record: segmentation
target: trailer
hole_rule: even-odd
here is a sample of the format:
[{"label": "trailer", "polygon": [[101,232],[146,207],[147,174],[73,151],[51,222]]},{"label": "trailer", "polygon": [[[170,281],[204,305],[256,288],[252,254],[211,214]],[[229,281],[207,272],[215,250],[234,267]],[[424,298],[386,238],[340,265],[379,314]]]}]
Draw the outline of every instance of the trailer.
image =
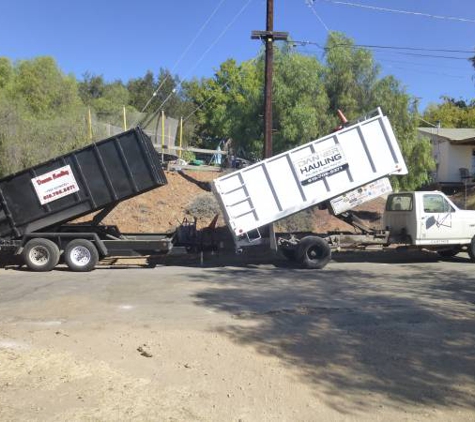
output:
[{"label": "trailer", "polygon": [[[237,251],[249,246],[268,243],[289,258],[298,260],[305,268],[323,268],[330,259],[332,248],[337,248],[342,235],[297,236],[292,234],[275,238],[272,224],[281,219],[313,206],[331,207],[331,199],[334,207],[350,202],[351,193],[363,190],[373,193],[362,197],[360,201],[367,200],[388,192],[387,183],[381,180],[390,175],[407,175],[407,168],[389,120],[379,108],[372,112],[328,135],[214,180],[212,188],[221,208],[225,220],[233,236]],[[334,213],[354,226],[362,228],[362,235],[377,243],[387,242],[387,234],[366,230],[347,210]],[[350,208],[357,204],[353,201]]]},{"label": "trailer", "polygon": [[[138,127],[8,176],[0,180],[0,249],[21,256],[24,263],[33,271],[50,271],[62,259],[72,271],[88,271],[94,268],[99,259],[110,256],[139,256],[169,252],[173,245],[173,236],[161,234],[121,233],[117,226],[100,224],[103,220],[120,202],[167,184],[159,155],[155,150],[149,137]],[[72,220],[97,212],[89,222],[72,224]]]}]

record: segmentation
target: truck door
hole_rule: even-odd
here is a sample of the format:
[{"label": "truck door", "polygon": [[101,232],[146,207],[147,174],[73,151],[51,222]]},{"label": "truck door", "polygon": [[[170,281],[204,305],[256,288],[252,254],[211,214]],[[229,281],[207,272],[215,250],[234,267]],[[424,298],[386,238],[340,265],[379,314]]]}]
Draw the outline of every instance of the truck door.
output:
[{"label": "truck door", "polygon": [[440,244],[451,243],[460,236],[461,222],[459,218],[455,215],[456,211],[445,197],[445,196],[439,193],[424,193],[422,197],[422,209],[420,213],[420,235],[417,244]]}]

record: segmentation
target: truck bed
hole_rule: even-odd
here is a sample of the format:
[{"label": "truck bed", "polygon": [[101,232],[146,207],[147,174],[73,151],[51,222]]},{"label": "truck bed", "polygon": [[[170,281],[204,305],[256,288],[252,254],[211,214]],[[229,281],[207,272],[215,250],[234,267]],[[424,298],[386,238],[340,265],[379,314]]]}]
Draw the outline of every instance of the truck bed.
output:
[{"label": "truck bed", "polygon": [[372,117],[366,118],[336,132],[217,179],[213,183],[213,190],[220,204],[224,217],[236,240],[246,235],[251,239],[250,232],[302,210],[318,204],[388,175],[395,174],[402,175],[408,172],[396,139],[388,119],[378,108]]}]

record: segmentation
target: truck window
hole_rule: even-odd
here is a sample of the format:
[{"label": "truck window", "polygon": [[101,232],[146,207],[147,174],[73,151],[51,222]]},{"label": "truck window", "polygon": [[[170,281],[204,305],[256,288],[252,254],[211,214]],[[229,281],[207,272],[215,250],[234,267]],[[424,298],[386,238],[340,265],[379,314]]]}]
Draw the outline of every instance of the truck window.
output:
[{"label": "truck window", "polygon": [[412,211],[413,207],[413,199],[412,194],[396,194],[398,195],[393,195],[389,197],[386,206],[386,211]]},{"label": "truck window", "polygon": [[440,195],[436,194],[427,194],[423,196],[424,212],[429,213],[446,213],[454,211],[452,207],[444,197]]}]

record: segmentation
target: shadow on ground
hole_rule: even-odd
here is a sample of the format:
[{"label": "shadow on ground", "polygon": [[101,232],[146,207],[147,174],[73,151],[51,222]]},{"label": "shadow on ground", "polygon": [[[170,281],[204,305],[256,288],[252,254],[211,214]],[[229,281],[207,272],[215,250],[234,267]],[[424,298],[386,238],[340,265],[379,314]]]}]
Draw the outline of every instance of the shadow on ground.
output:
[{"label": "shadow on ground", "polygon": [[[222,333],[232,338],[236,343],[253,346],[262,354],[276,356],[287,366],[292,369],[301,382],[309,383],[318,395],[332,407],[344,413],[353,413],[384,405],[399,408],[409,405],[418,406],[475,408],[475,307],[475,276],[469,270],[471,264],[454,264],[451,270],[443,270],[440,263],[416,261],[409,265],[380,265],[359,267],[352,265],[341,271],[336,263],[328,265],[325,270],[316,272],[283,267],[279,268],[259,267],[253,268],[237,267],[208,269],[204,276],[196,275],[196,281],[217,280],[214,286],[196,296],[196,302],[202,306],[231,314],[236,320],[235,324],[221,328]],[[366,259],[360,255],[353,259]]]}]

